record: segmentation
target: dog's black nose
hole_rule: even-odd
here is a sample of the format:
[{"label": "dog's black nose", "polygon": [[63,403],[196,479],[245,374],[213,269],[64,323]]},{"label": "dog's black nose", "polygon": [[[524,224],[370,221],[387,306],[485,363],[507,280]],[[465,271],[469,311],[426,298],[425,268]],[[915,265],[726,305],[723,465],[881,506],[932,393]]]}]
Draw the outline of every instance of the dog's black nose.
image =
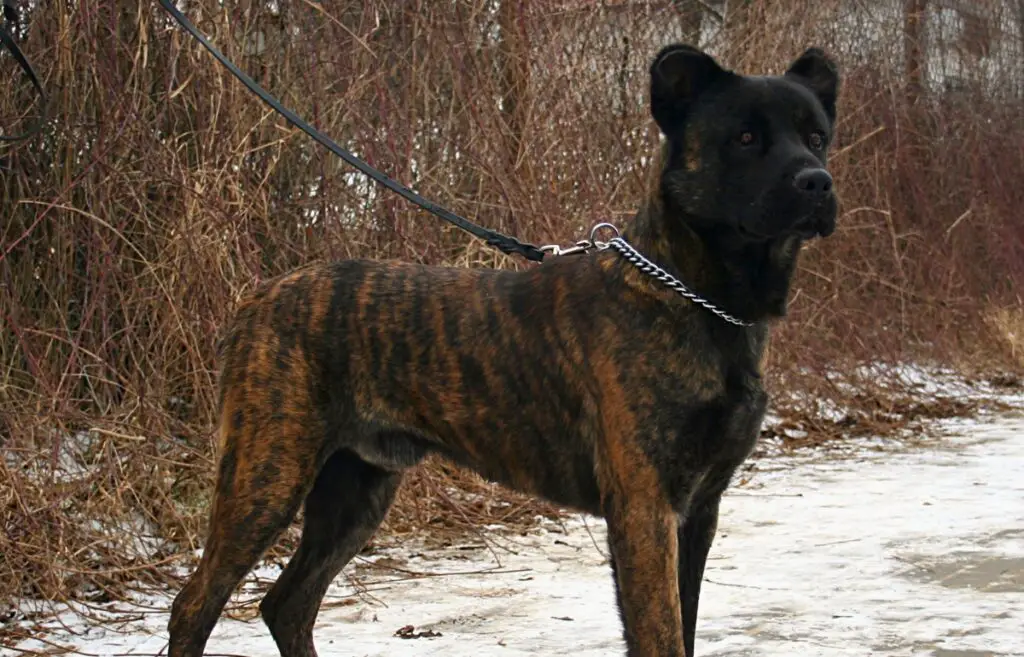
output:
[{"label": "dog's black nose", "polygon": [[833,180],[831,176],[825,169],[817,168],[811,168],[800,171],[794,178],[794,184],[798,190],[809,195],[817,197],[824,196],[830,192],[832,188]]}]

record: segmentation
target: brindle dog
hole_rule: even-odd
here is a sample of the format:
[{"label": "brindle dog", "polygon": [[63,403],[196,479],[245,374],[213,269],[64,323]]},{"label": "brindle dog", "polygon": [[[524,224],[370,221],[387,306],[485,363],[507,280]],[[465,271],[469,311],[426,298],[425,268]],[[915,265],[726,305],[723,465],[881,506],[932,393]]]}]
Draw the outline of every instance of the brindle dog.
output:
[{"label": "brindle dog", "polygon": [[220,465],[205,551],[197,570],[173,603],[169,657],[199,657],[232,590],[305,505],[304,531],[297,551],[261,604],[261,613],[283,657],[313,657],[313,623],[328,585],[370,538],[389,509],[404,472],[434,452],[503,484],[606,519],[613,574],[629,656],[692,656],[699,592],[723,491],[754,446],[767,404],[760,371],[770,322],[786,314],[790,282],[803,241],[833,233],[838,208],[825,162],[835,120],[839,80],[836,66],[820,49],[807,49],[781,76],[743,76],[722,68],[712,57],[687,45],[661,49],[650,66],[650,110],[664,137],[656,185],[622,236],[640,252],[748,326],[731,324],[666,287],[610,248],[553,258],[521,272],[447,268],[361,260],[309,267],[268,282],[243,302],[222,345],[220,391]]}]

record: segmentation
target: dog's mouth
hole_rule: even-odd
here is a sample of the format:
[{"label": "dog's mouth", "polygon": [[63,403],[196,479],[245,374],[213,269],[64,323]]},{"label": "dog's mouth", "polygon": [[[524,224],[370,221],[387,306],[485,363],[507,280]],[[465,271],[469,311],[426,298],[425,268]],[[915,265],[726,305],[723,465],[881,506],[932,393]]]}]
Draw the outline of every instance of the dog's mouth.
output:
[{"label": "dog's mouth", "polygon": [[809,240],[819,236],[824,237],[825,235],[824,221],[820,220],[815,217],[811,216],[794,225],[792,232],[802,239]]},{"label": "dog's mouth", "polygon": [[738,228],[738,232],[743,239],[753,242],[765,242],[789,236],[794,235],[802,239],[811,239],[818,235],[818,230],[812,226],[794,225],[773,233],[765,233],[745,225],[741,224]]},{"label": "dog's mouth", "polygon": [[834,230],[834,223],[816,213],[809,213],[791,222],[783,229],[772,232],[764,232],[743,222],[738,223],[738,232],[743,239],[751,241],[765,241],[793,235],[805,240],[809,240],[818,237],[828,237]]},{"label": "dog's mouth", "polygon": [[811,239],[816,237],[825,238],[829,237],[835,230],[836,226],[836,218],[834,213],[822,212],[824,213],[811,213],[797,225],[797,233],[804,239]]},{"label": "dog's mouth", "polygon": [[765,241],[773,238],[769,235],[765,235],[757,231],[742,223],[738,224],[738,232],[743,238],[752,241]]}]

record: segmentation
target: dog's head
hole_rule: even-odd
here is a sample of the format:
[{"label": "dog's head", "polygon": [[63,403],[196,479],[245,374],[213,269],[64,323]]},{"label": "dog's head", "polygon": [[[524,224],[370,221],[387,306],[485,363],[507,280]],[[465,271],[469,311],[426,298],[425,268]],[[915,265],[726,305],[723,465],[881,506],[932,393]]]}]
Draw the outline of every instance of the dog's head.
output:
[{"label": "dog's head", "polygon": [[668,142],[668,152],[661,180],[662,199],[682,214],[698,234],[741,244],[796,234],[803,238],[829,235],[835,230],[837,202],[827,164],[827,153],[833,136],[839,80],[836,64],[818,48],[807,49],[781,76],[744,76],[722,68],[710,55],[686,45],[671,45],[660,51],[651,64],[651,113]]}]

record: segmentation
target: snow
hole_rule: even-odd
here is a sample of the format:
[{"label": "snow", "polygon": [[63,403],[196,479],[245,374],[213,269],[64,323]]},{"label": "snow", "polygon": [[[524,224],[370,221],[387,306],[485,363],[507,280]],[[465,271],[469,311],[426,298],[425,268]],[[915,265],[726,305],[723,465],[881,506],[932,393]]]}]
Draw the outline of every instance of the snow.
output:
[{"label": "snow", "polygon": [[[701,600],[696,653],[702,657],[857,656],[1001,657],[1024,656],[1024,415],[1003,415],[938,423],[932,428],[946,433],[913,447],[861,441],[855,449],[824,454],[818,451],[758,459],[740,475],[723,502],[718,537],[712,549]],[[562,525],[548,521],[524,537],[489,528],[487,545],[478,540],[441,549],[408,543],[374,553],[345,570],[357,573],[358,589],[343,574],[334,584],[317,621],[315,636],[321,655],[367,657],[577,655],[599,657],[624,654],[601,520],[575,515]],[[89,655],[166,654],[167,594],[148,598],[152,610],[123,605],[124,623],[90,628],[72,614],[51,621],[44,641],[30,640],[0,654],[13,657],[27,650],[53,651],[55,644]],[[222,617],[209,642],[206,653],[277,657],[276,647],[255,612],[258,596],[242,590],[235,600],[245,621]],[[394,634],[407,625],[437,637],[401,638]],[[277,576],[277,566],[262,566],[257,575],[268,580]],[[384,567],[396,562],[404,573]]]}]

